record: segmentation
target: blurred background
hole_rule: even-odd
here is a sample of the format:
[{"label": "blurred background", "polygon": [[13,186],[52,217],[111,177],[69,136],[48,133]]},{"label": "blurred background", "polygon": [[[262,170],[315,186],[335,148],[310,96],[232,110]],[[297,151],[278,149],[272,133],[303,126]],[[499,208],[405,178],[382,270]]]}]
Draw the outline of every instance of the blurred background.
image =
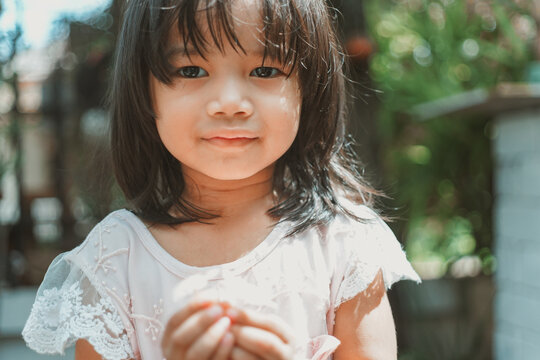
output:
[{"label": "blurred background", "polygon": [[[396,219],[390,224],[403,245],[411,262],[423,279],[422,285],[405,282],[396,284],[389,293],[398,329],[399,360],[448,359],[540,359],[540,183],[540,0],[334,0],[347,55],[350,59],[355,95],[351,126],[368,179],[389,196],[381,203],[385,214]],[[104,107],[122,0],[0,0],[0,359],[41,359],[25,348],[19,335],[45,271],[55,256],[78,245],[97,221],[110,211],[123,206],[123,199],[98,151],[106,148],[108,115]]]}]

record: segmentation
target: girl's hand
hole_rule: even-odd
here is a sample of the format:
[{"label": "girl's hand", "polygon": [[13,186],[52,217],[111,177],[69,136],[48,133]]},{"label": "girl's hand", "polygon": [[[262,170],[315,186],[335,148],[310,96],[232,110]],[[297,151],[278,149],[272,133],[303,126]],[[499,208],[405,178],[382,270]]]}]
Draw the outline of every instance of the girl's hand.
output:
[{"label": "girl's hand", "polygon": [[235,347],[231,354],[232,360],[256,359],[275,360],[292,360],[294,356],[294,338],[292,334],[292,329],[284,321],[277,317],[246,310],[242,310],[234,308],[229,308],[226,313],[233,323],[230,330],[234,336],[235,342]]},{"label": "girl's hand", "polygon": [[173,315],[166,325],[161,344],[164,357],[169,360],[226,360],[230,358],[231,353],[234,343],[234,336],[228,331],[231,323],[230,317],[226,317],[222,305],[207,301],[197,300],[191,302],[185,307]]}]

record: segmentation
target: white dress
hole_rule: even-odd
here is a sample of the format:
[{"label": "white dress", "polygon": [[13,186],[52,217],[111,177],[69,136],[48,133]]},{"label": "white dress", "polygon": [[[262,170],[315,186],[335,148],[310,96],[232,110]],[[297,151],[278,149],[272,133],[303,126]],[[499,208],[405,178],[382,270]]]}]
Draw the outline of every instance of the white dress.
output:
[{"label": "white dress", "polygon": [[28,346],[39,353],[61,353],[78,339],[86,339],[104,359],[163,359],[160,347],[161,334],[168,319],[182,304],[182,295],[188,295],[188,290],[203,284],[221,298],[231,301],[235,305],[280,316],[293,328],[297,339],[299,358],[317,360],[330,359],[340,341],[332,336],[335,312],[339,305],[366,289],[381,268],[387,290],[396,281],[408,279],[420,282],[419,277],[408,262],[400,244],[386,224],[367,207],[354,205],[354,213],[367,221],[359,222],[340,214],[330,224],[312,228],[292,237],[285,237],[291,226],[288,222],[279,223],[259,245],[246,255],[230,263],[205,267],[189,266],[176,259],[161,247],[138,217],[126,210],[119,210],[110,214],[93,229],[81,245],[57,257],[50,266],[39,289],[29,318],[23,331],[23,336]]}]

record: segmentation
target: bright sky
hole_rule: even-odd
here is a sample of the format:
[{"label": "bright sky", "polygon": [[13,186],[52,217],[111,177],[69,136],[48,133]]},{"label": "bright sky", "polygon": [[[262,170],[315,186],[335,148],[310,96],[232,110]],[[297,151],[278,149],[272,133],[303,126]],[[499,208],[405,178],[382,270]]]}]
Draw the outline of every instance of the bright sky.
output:
[{"label": "bright sky", "polygon": [[0,0],[2,3],[3,11],[0,15],[0,32],[10,31],[14,29],[17,11],[18,6],[20,9],[20,13],[23,29],[23,40],[25,44],[34,47],[42,47],[46,45],[50,39],[52,29],[54,20],[66,15],[80,20],[84,19],[86,14],[105,8],[110,4],[110,0]]}]

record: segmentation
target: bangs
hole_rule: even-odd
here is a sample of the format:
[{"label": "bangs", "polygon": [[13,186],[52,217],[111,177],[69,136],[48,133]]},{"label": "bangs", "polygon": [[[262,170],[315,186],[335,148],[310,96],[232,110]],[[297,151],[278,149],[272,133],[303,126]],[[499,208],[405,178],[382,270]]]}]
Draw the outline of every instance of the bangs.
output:
[{"label": "bangs", "polygon": [[[147,65],[152,74],[160,81],[167,84],[171,82],[172,67],[169,61],[172,52],[168,48],[170,35],[177,30],[183,45],[183,54],[189,58],[194,53],[206,60],[210,48],[216,47],[222,54],[228,44],[237,52],[247,53],[245,49],[239,40],[234,25],[237,21],[232,8],[232,1],[216,0],[199,0],[183,1],[173,0],[164,5],[162,0],[153,2],[156,6],[148,12],[149,16],[147,38],[143,43],[150,47],[144,52]],[[267,58],[285,65],[290,76],[295,70],[298,64],[302,62],[316,46],[310,43],[309,28],[305,26],[305,11],[312,12],[309,8],[309,1],[305,1],[261,0],[259,4],[260,19],[253,19],[254,25],[260,28],[261,34],[260,40],[263,47],[263,65]]]}]

